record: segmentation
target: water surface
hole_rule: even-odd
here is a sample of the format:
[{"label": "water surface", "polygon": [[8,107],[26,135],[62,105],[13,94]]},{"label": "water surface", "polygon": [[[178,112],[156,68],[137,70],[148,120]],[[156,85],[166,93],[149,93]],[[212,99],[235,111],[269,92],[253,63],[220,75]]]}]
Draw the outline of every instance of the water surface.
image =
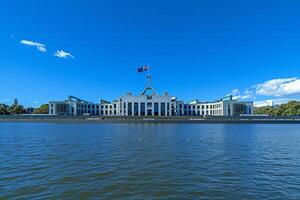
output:
[{"label": "water surface", "polygon": [[132,199],[300,199],[300,125],[295,125],[213,124],[82,124],[0,123],[0,199]]}]

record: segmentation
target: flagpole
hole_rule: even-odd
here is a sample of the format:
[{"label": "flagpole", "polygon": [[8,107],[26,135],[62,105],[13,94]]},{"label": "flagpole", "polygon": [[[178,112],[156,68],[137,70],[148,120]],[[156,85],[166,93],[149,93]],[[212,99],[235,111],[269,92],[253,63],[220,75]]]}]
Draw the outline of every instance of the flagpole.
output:
[{"label": "flagpole", "polygon": [[147,76],[147,87],[150,87],[150,68],[148,63],[147,67],[148,65]]}]

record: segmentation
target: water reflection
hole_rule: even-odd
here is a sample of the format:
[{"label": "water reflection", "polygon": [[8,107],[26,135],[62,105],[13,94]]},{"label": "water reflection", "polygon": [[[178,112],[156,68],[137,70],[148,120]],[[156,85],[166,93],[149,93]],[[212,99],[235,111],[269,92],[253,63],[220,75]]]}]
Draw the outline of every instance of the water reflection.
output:
[{"label": "water reflection", "polygon": [[0,124],[0,148],[2,152],[0,156],[0,197],[7,198],[24,198],[29,199],[36,198],[67,199],[94,197],[104,199],[195,199],[201,198],[208,199],[300,199],[299,187],[300,183],[300,144],[299,125],[242,125],[218,124],[214,125],[196,124],[13,124]]}]

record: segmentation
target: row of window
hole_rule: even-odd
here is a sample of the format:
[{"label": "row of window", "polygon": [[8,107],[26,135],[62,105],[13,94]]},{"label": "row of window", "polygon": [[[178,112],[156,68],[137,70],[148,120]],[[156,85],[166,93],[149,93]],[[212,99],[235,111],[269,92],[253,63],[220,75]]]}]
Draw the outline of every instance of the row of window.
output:
[{"label": "row of window", "polygon": [[[149,102],[147,103],[140,103],[140,104],[137,102],[127,102],[129,103],[124,102],[123,107],[124,115],[126,115],[126,112],[128,116],[143,116],[147,115],[152,116],[152,115],[157,116],[169,116],[170,107],[170,103],[166,103],[162,102],[161,103],[155,102],[153,104]],[[161,108],[159,112],[159,103]],[[152,110],[152,104],[153,106],[154,107]],[[126,110],[126,106],[127,104],[127,108]]]},{"label": "row of window", "polygon": [[[207,109],[212,109],[221,108],[222,106],[222,104],[204,105],[193,105],[179,104],[179,108],[181,111],[182,107],[185,109],[198,109],[199,111],[200,107],[202,110]],[[86,109],[99,109],[99,105],[95,104],[89,105],[91,104],[77,104],[77,108]],[[112,109],[112,108],[116,109],[117,105],[116,103],[113,104],[101,105],[101,109]],[[147,104],[147,108],[153,107],[152,106],[152,102],[148,102]],[[123,107],[125,110],[126,108],[126,102],[124,102]],[[132,102],[128,102],[128,104],[130,103]],[[120,102],[120,106],[121,108],[121,104]],[[173,108],[174,108],[173,104],[172,107]],[[139,103],[135,102],[136,103],[138,104]]]},{"label": "row of window", "polygon": [[179,107],[181,110],[183,106],[185,110],[186,109],[198,109],[198,111],[201,107],[202,110],[207,109],[214,109],[221,108],[222,106],[222,104],[205,105],[193,105],[179,104]]}]

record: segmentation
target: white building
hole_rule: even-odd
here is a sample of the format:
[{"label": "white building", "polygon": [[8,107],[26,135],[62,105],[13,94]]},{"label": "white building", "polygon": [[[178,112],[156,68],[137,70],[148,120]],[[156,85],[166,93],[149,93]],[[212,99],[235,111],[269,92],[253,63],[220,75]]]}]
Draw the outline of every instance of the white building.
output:
[{"label": "white building", "polygon": [[158,95],[153,88],[148,86],[144,90],[141,95],[132,95],[130,92],[124,95],[111,102],[102,100],[98,103],[91,103],[72,96],[69,96],[66,101],[49,101],[49,113],[53,115],[67,115],[78,116],[83,115],[106,116],[156,116],[160,117],[175,116],[201,116],[205,115],[220,116],[237,116],[245,114],[253,114],[253,102],[242,102],[234,100],[229,96],[213,102],[201,102],[196,100],[185,103],[172,96],[165,92],[163,95]]},{"label": "white building", "polygon": [[99,115],[100,113],[99,111],[100,105],[95,103],[88,102],[72,96],[68,96],[68,99],[64,101],[50,101],[49,104],[49,114],[54,115],[67,115],[71,116],[86,115]]}]

